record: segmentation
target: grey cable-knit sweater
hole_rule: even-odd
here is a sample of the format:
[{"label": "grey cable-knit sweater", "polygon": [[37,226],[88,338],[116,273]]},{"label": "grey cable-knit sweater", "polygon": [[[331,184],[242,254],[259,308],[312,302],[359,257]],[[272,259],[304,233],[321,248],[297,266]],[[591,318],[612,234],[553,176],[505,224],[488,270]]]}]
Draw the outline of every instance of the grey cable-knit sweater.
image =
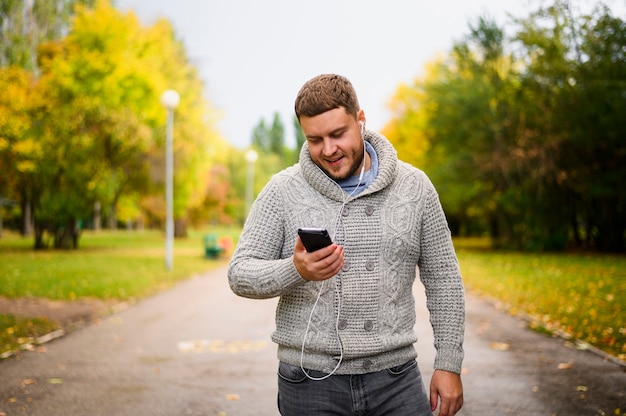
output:
[{"label": "grey cable-knit sweater", "polygon": [[[434,367],[460,374],[463,357],[464,315],[464,289],[448,226],[434,186],[423,172],[399,160],[393,146],[381,135],[368,130],[365,137],[375,148],[379,161],[379,173],[373,183],[344,207],[340,221],[336,221],[346,194],[311,161],[306,143],[302,149],[299,163],[275,175],[259,195],[252,208],[229,266],[228,275],[231,288],[237,295],[259,299],[280,296],[276,314],[276,329],[271,338],[278,344],[278,359],[291,365],[300,366],[302,344],[310,314],[322,283],[305,281],[296,270],[292,258],[298,227],[324,227],[333,235],[336,223],[335,242],[344,247],[345,264],[341,273],[326,282],[311,320],[302,361],[305,368],[326,372],[332,371],[341,352],[337,332],[341,338],[344,359],[335,374],[360,374],[397,366],[417,356],[414,346],[415,305],[412,290],[418,267],[420,278],[425,286],[437,352]],[[340,298],[340,315],[337,319],[337,294]]]}]

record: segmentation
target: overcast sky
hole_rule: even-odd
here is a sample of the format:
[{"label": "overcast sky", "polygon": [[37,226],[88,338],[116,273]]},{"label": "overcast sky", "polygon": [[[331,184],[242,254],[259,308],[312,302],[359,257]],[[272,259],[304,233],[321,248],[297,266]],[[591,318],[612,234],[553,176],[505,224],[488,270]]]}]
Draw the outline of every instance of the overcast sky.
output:
[{"label": "overcast sky", "polygon": [[[502,24],[509,22],[508,14],[522,18],[538,0],[308,0],[117,0],[116,5],[123,11],[133,10],[145,25],[150,25],[160,16],[171,21],[178,37],[182,39],[192,63],[197,67],[205,84],[205,96],[222,113],[218,128],[227,140],[241,149],[249,145],[252,129],[263,117],[271,124],[273,113],[278,111],[286,128],[288,144],[293,144],[292,114],[295,97],[303,82],[320,73],[337,73],[347,76],[356,87],[360,103],[366,114],[368,128],[380,130],[390,118],[386,105],[399,83],[409,83],[423,72],[425,64],[435,58],[438,52],[449,52],[453,43],[469,33],[468,23],[486,14]],[[607,0],[608,4],[624,5],[624,0]]]}]

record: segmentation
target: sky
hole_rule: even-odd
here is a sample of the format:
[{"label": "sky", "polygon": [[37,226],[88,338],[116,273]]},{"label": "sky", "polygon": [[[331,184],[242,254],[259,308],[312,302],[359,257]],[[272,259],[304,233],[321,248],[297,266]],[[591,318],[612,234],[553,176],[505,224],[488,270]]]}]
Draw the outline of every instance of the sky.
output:
[{"label": "sky", "polygon": [[[367,119],[368,129],[381,130],[391,117],[387,105],[398,86],[423,75],[425,66],[440,54],[449,52],[454,44],[469,33],[469,25],[482,16],[489,16],[512,32],[509,15],[523,18],[538,4],[536,0],[298,0],[118,0],[114,3],[122,12],[133,11],[144,25],[152,25],[157,18],[166,18],[173,24],[176,34],[183,42],[192,64],[196,66],[205,85],[205,97],[219,113],[217,128],[226,140],[241,149],[249,146],[253,128],[264,118],[270,125],[275,112],[279,112],[286,131],[286,144],[293,145],[293,104],[300,87],[309,79],[321,73],[336,73],[346,76],[352,81]],[[625,2],[621,0],[607,0],[607,4]]]}]

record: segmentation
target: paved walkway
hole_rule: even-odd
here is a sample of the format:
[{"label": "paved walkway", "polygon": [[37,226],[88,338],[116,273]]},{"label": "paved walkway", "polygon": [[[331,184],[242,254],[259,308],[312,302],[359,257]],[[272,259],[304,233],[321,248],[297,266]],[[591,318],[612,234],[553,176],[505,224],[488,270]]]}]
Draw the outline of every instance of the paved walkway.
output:
[{"label": "paved walkway", "polygon": [[[225,267],[205,275],[194,277],[172,289],[145,300],[126,310],[45,345],[42,351],[26,353],[0,362],[0,416],[33,415],[93,416],[182,415],[253,416],[276,415],[276,349],[269,338],[274,326],[275,300],[249,300],[234,296],[228,288]],[[618,408],[622,415],[626,410],[626,374],[623,368],[587,351],[576,350],[560,339],[547,337],[528,330],[524,322],[500,312],[476,297],[467,296],[466,356],[463,378],[466,404],[460,415],[502,415],[547,416],[614,415]],[[415,289],[418,304],[419,363],[426,380],[430,379],[434,351],[420,284]]]}]

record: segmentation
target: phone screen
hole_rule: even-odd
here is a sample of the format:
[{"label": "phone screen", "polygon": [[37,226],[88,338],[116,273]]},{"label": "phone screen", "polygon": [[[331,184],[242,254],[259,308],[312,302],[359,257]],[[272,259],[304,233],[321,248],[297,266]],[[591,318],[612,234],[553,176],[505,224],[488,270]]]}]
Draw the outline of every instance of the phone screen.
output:
[{"label": "phone screen", "polygon": [[316,228],[299,228],[298,233],[307,251],[310,252],[316,251],[333,243],[326,229]]}]

